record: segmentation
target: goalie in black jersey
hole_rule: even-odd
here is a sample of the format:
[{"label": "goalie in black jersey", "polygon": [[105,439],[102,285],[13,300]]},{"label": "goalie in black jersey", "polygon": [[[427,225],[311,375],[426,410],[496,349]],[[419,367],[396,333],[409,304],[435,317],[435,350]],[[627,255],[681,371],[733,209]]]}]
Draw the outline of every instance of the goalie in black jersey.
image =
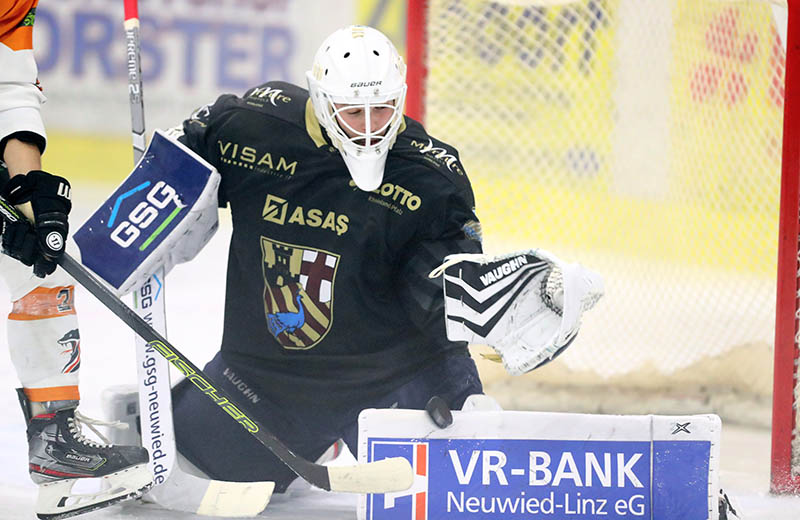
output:
[{"label": "goalie in black jersey", "polygon": [[[404,62],[390,41],[376,29],[355,25],[335,32],[321,45],[308,76],[309,90],[287,83],[273,81],[251,89],[242,97],[226,95],[197,111],[171,134],[220,171],[219,205],[230,207],[233,221],[228,270],[222,348],[204,370],[227,391],[244,398],[251,409],[293,452],[313,461],[341,438],[357,453],[357,415],[370,406],[422,409],[433,395],[441,396],[450,407],[460,408],[470,394],[482,394],[482,385],[465,343],[447,340],[441,283],[427,276],[450,253],[481,253],[480,231],[472,190],[455,148],[427,135],[421,124],[402,115],[406,91]],[[281,491],[297,476],[206,397],[183,382],[174,389],[175,428],[179,452],[213,479],[239,481],[274,480]]]},{"label": "goalie in black jersey", "polygon": [[[233,226],[229,253],[222,347],[204,370],[223,390],[244,400],[250,411],[296,455],[315,461],[341,439],[354,454],[358,452],[358,413],[367,408],[427,409],[438,425],[447,425],[450,409],[497,406],[484,392],[466,341],[502,345],[497,349],[510,373],[523,373],[552,359],[574,339],[582,309],[594,303],[593,278],[580,268],[563,264],[551,255],[537,252],[494,258],[483,257],[472,189],[455,148],[428,135],[420,123],[402,115],[406,92],[405,66],[392,43],[379,31],[360,25],[338,30],[323,42],[307,75],[308,90],[285,82],[270,82],[248,90],[243,97],[227,95],[198,110],[179,127],[167,132],[219,171],[213,186],[220,206],[231,208]],[[284,491],[297,475],[186,380],[173,389],[175,435],[179,452],[211,479],[227,481],[274,481],[278,492]],[[214,228],[216,210],[204,201],[192,205],[198,224],[160,244],[165,267],[192,258]],[[118,226],[112,234],[115,242],[130,251],[137,235]],[[136,286],[137,274],[125,274],[117,289]],[[431,272],[444,272],[445,285],[430,277]],[[115,269],[116,262],[101,261],[91,265]]]}]

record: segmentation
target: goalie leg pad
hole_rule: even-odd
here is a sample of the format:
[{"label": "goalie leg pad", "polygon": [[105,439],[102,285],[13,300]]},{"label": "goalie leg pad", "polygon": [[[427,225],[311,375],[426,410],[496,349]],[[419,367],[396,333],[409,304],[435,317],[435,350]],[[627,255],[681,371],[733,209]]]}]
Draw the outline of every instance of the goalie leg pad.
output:
[{"label": "goalie leg pad", "polygon": [[[221,409],[204,395],[196,390],[187,378],[173,387],[173,409],[175,432],[178,450],[193,464],[212,479],[238,482],[275,481],[275,492],[283,493],[297,475]],[[268,393],[255,384],[256,377],[249,377],[237,368],[232,368],[217,354],[203,371],[229,394],[243,397],[255,419],[264,424],[295,453],[309,460],[317,460],[340,436],[335,429],[335,417],[323,415],[319,410],[298,411],[294,409],[290,415],[280,406],[267,398]],[[214,436],[199,434],[213,430]]]},{"label": "goalie leg pad", "polygon": [[[155,503],[166,509],[196,513],[203,516],[244,517],[253,517],[263,511],[271,499],[274,487],[274,482],[232,482],[212,480],[178,453],[176,463],[165,482],[160,483],[154,487],[143,497],[143,501]],[[136,431],[139,422],[138,389],[137,385],[117,385],[105,389],[102,394],[103,411],[108,419],[119,421],[130,426],[124,429],[111,429],[107,438],[114,444],[141,445],[141,435]]]},{"label": "goalie leg pad", "polygon": [[491,396],[484,394],[473,394],[466,399],[460,411],[501,411],[503,410],[500,404]]}]

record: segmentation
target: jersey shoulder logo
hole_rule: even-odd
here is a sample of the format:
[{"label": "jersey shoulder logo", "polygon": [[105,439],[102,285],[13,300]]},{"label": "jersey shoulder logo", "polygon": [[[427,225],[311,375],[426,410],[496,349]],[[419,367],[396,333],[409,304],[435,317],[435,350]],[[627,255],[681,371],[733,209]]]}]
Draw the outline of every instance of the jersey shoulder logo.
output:
[{"label": "jersey shoulder logo", "polygon": [[313,348],[325,337],[333,321],[333,302],[335,277],[339,262],[340,256],[326,251],[275,241],[262,236],[261,240],[265,314],[269,331],[286,350],[305,350]]},{"label": "jersey shoulder logo", "polygon": [[285,94],[283,89],[275,88],[265,85],[263,86],[254,88],[249,91],[246,96],[248,98],[257,99],[269,103],[273,106],[279,106],[279,103],[284,104],[291,103],[292,99],[289,95]]},{"label": "jersey shoulder logo", "polygon": [[463,176],[465,174],[460,162],[454,151],[449,150],[443,146],[436,146],[432,139],[428,138],[427,141],[411,139],[410,145],[417,150],[423,157],[427,161],[437,168],[444,168],[453,173]]}]

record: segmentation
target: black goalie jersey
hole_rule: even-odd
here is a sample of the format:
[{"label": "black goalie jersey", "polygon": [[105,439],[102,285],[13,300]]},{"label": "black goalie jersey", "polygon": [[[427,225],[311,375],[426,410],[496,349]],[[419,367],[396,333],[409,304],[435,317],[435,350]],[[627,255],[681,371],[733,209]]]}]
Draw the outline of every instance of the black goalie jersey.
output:
[{"label": "black goalie jersey", "polygon": [[480,235],[471,187],[454,148],[428,136],[420,124],[407,118],[388,157],[381,188],[368,193],[356,188],[341,157],[318,124],[306,90],[287,83],[271,82],[251,90],[242,98],[226,94],[185,121],[181,141],[218,168],[222,176],[219,205],[231,207],[233,226],[229,255],[222,351],[225,361],[269,391],[271,399],[288,404],[307,403],[335,407],[364,403],[405,383],[419,367],[449,352],[466,352],[466,345],[446,340],[440,280],[426,277],[448,253],[480,252]]}]

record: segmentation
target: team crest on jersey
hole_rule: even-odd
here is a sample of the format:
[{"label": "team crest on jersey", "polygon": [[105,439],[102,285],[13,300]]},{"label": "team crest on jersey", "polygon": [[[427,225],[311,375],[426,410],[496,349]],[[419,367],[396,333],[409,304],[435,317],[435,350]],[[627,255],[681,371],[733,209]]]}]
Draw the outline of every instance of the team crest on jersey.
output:
[{"label": "team crest on jersey", "polygon": [[312,348],[322,340],[332,325],[332,311],[335,277],[339,262],[339,255],[320,250],[275,241],[262,236],[261,240],[263,276],[265,285],[263,294],[268,330],[284,348],[294,350],[304,350]]}]

